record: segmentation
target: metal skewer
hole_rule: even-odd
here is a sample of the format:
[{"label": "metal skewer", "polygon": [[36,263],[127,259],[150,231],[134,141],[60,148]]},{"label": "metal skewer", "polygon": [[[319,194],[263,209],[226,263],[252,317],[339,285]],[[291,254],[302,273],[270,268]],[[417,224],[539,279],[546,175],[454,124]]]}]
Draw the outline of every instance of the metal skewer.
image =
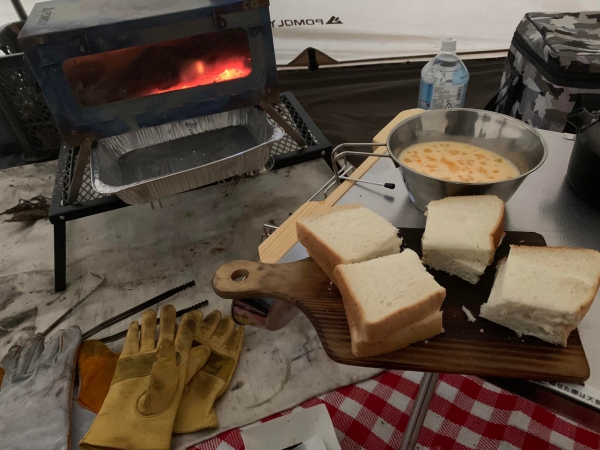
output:
[{"label": "metal skewer", "polygon": [[[176,318],[180,317],[186,313],[191,311],[196,310],[208,305],[208,299],[201,302],[179,311],[178,310],[176,314]],[[104,343],[108,343],[116,341],[124,338],[127,334],[128,330],[122,331],[101,339],[99,340]],[[157,320],[157,325],[161,322],[159,317]]]},{"label": "metal skewer", "polygon": [[66,312],[57,319],[48,327],[41,333],[43,336],[47,336],[50,331],[51,331],[59,324],[65,319],[78,307],[93,294],[96,290],[105,280],[103,276],[98,274],[94,272],[89,272],[94,276],[100,279],[99,283],[89,292],[83,297],[69,308]]},{"label": "metal skewer", "polygon": [[110,326],[115,324],[162,301],[167,299],[178,293],[191,287],[195,286],[195,281],[191,281],[182,285],[167,291],[149,300],[103,322],[82,335],[82,340],[85,340]]}]

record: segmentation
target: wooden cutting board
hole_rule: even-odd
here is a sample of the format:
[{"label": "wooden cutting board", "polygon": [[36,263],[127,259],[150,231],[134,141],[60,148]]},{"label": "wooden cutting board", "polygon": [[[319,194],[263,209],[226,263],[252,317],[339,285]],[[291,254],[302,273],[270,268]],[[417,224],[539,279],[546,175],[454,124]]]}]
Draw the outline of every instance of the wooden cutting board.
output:
[{"label": "wooden cutting board", "polygon": [[[583,382],[591,374],[577,329],[570,334],[567,348],[558,347],[529,336],[518,337],[512,330],[478,317],[475,323],[468,322],[461,306],[466,306],[477,318],[481,304],[487,301],[493,282],[496,262],[507,256],[510,244],[545,246],[545,240],[540,234],[528,232],[507,232],[502,244],[497,251],[494,263],[486,271],[476,286],[439,271],[431,270],[436,280],[446,288],[447,294],[442,307],[445,333],[389,354],[363,358],[355,358],[351,352],[349,329],[340,293],[311,258],[292,263],[271,265],[247,261],[234,261],[219,268],[213,280],[213,288],[222,298],[270,297],[293,303],[306,315],[315,328],[328,356],[339,363],[361,366],[446,373],[456,373],[486,377],[503,377],[553,381]],[[421,240],[423,229],[402,228],[403,248],[411,248],[421,256]],[[245,281],[233,281],[245,276]]]}]

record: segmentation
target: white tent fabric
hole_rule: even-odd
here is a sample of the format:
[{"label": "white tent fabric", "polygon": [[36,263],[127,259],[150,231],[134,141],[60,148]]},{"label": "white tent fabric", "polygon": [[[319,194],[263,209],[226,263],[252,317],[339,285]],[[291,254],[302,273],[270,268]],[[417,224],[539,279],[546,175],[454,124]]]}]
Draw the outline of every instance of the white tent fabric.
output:
[{"label": "white tent fabric", "polygon": [[271,16],[278,64],[287,64],[308,47],[316,48],[339,62],[407,57],[411,56],[438,54],[443,36],[449,36],[457,38],[457,51],[463,53],[504,50],[508,48],[515,29],[525,13],[535,11],[582,11],[599,9],[599,0],[573,0],[569,2],[562,0],[456,0],[452,1],[438,0],[373,0],[367,1],[345,0],[271,0]]},{"label": "white tent fabric", "polygon": [[[438,0],[371,0],[367,1],[347,0],[272,0],[270,9],[278,65],[286,65],[308,47],[314,47],[339,62],[384,59],[436,54],[443,36],[452,36],[458,40],[458,52],[464,53],[503,50],[508,48],[513,32],[525,13],[533,11],[579,11],[600,9],[598,0],[572,0],[568,3],[561,0],[456,0],[452,1]],[[9,0],[3,0],[0,5],[0,24],[18,20]],[[22,0],[25,10],[29,12],[36,0]]]}]

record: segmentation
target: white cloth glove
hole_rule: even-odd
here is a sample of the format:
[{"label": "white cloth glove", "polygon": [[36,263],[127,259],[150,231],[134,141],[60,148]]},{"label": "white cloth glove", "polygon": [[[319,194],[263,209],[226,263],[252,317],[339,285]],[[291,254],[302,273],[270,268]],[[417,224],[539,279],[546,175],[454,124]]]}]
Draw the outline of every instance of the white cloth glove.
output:
[{"label": "white cloth glove", "polygon": [[0,449],[23,450],[69,450],[70,411],[75,361],[81,338],[81,331],[77,326],[73,326],[56,332],[45,348],[43,335],[37,333],[22,346],[13,345],[0,363],[5,372],[0,391]]}]

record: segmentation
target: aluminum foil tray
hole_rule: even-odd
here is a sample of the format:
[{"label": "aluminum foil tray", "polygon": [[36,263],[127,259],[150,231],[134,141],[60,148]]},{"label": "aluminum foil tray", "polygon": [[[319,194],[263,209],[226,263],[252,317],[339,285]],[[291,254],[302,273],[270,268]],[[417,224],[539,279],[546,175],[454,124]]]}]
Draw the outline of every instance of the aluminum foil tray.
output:
[{"label": "aluminum foil tray", "polygon": [[142,204],[200,187],[230,177],[247,173],[264,167],[269,158],[272,143],[282,138],[284,134],[283,130],[270,122],[264,112],[254,107],[250,107],[166,124],[155,127],[137,130],[98,140],[91,152],[91,175],[93,189],[102,194],[115,194],[127,204]]}]

